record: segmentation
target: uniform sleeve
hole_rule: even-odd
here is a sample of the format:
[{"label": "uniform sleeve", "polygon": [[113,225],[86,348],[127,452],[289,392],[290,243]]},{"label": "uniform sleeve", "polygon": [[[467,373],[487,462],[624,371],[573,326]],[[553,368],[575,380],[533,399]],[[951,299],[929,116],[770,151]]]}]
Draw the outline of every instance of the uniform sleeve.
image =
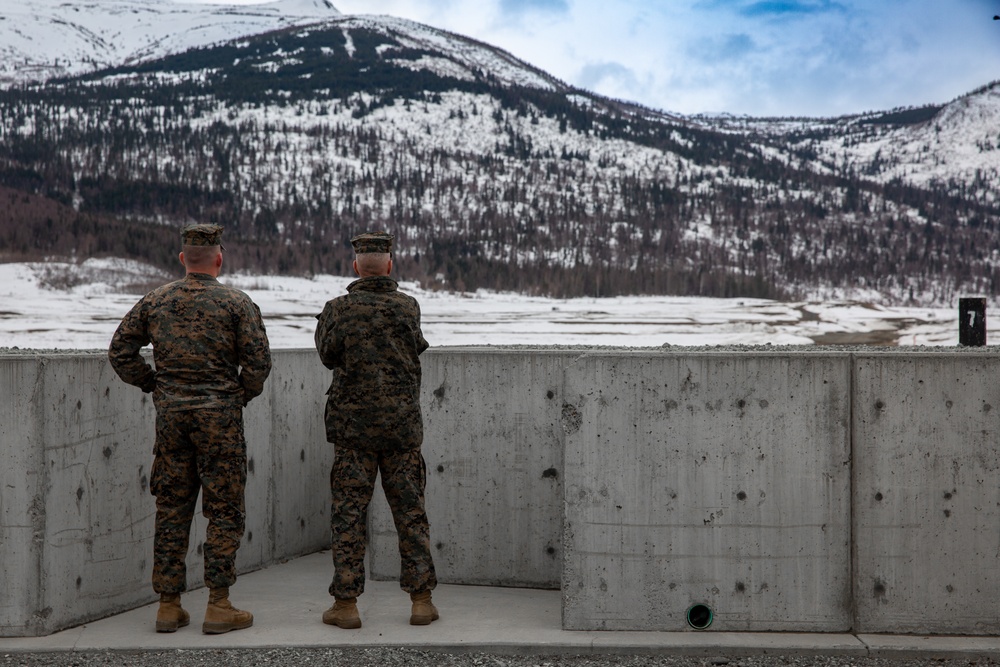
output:
[{"label": "uniform sleeve", "polygon": [[272,364],[269,343],[259,307],[249,300],[244,305],[244,310],[239,321],[237,335],[237,348],[239,361],[241,368],[239,379],[243,392],[244,406],[262,393],[265,381],[271,370]]},{"label": "uniform sleeve", "polygon": [[319,354],[321,361],[325,367],[331,370],[341,365],[340,360],[343,353],[343,340],[338,335],[333,303],[327,303],[318,318],[318,323],[314,338],[316,348]]},{"label": "uniform sleeve", "polygon": [[149,393],[156,388],[155,371],[141,355],[140,350],[151,342],[145,316],[144,301],[140,300],[123,319],[112,338],[108,353],[109,360],[115,372],[124,382],[141,388],[143,392]]},{"label": "uniform sleeve", "polygon": [[424,337],[422,333],[421,322],[421,311],[418,303],[414,299],[414,303],[416,311],[416,331],[415,331],[417,351],[418,355],[422,354],[429,346],[429,344]]}]

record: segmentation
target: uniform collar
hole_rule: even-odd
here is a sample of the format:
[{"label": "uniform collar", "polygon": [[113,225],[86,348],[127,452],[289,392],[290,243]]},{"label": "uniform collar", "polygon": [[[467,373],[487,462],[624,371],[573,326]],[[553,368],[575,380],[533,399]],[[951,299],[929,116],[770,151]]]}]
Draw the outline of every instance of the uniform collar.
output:
[{"label": "uniform collar", "polygon": [[397,290],[397,282],[388,276],[369,276],[353,281],[347,288],[348,292],[352,292],[356,290],[376,292],[391,292]]}]

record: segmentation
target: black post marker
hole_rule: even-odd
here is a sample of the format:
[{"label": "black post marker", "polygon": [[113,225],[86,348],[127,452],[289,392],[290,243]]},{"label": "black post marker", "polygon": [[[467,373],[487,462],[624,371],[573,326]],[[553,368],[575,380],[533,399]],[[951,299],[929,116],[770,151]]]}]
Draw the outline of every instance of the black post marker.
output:
[{"label": "black post marker", "polygon": [[959,298],[959,344],[965,346],[986,346],[986,298],[978,297]]}]

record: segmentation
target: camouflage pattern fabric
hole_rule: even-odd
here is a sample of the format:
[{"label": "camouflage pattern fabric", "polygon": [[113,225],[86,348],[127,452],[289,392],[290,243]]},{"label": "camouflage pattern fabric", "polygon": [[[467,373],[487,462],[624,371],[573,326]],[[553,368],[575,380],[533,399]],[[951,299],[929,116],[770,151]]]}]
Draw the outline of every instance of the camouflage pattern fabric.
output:
[{"label": "camouflage pattern fabric", "polygon": [[[258,306],[242,291],[222,285],[210,274],[190,273],[184,278],[151,291],[130,310],[116,330],[109,348],[109,361],[122,380],[152,394],[157,413],[156,438],[150,488],[157,501],[153,586],[158,593],[179,593],[185,589],[187,552],[191,522],[199,489],[203,492],[202,508],[209,522],[204,549],[206,586],[224,588],[235,582],[235,555],[244,531],[244,498],[246,479],[246,451],[241,408],[261,393],[272,365],[269,344]],[[155,371],[140,354],[141,348],[152,343]]]},{"label": "camouflage pattern fabric", "polygon": [[419,401],[421,374],[419,355],[429,347],[420,330],[420,309],[415,299],[397,290],[397,283],[387,276],[360,278],[349,285],[347,294],[327,302],[320,317],[315,335],[315,342],[322,363],[333,372],[325,413],[327,439],[339,448],[394,449],[419,448],[423,437],[422,420]]},{"label": "camouflage pattern fabric", "polygon": [[[247,295],[239,290],[223,285],[210,275],[193,273],[182,279],[153,290],[137,303],[124,318],[113,336],[109,351],[110,362],[122,380],[152,394],[157,411],[187,410],[199,408],[241,407],[260,394],[271,368],[270,348],[259,309]],[[141,347],[153,344],[155,371],[140,355]]]},{"label": "camouflage pattern fabric", "polygon": [[223,230],[222,226],[215,224],[197,223],[185,226],[181,231],[181,240],[183,245],[192,246],[219,246],[223,248],[221,241]]},{"label": "camouflage pattern fabric", "polygon": [[356,597],[363,592],[366,518],[377,474],[381,471],[383,488],[396,524],[401,561],[401,588],[410,593],[434,589],[437,583],[430,549],[428,520],[424,510],[425,466],[420,450],[423,434],[419,397],[421,374],[419,355],[429,347],[420,330],[420,309],[415,299],[398,291],[396,282],[387,276],[359,278],[348,286],[348,294],[329,301],[320,316],[314,340],[322,363],[334,372],[325,410],[327,439],[337,447],[331,475],[333,554],[335,574],[329,592],[337,598]]},{"label": "camouflage pattern fabric", "polygon": [[375,253],[391,253],[394,236],[384,231],[359,234],[351,239],[352,246],[356,254]]},{"label": "camouflage pattern fabric", "polygon": [[186,557],[191,526],[199,491],[202,490],[202,510],[208,522],[204,547],[204,582],[210,588],[229,587],[236,582],[235,559],[245,527],[244,494],[247,476],[247,459],[241,408],[162,412],[157,414],[155,456],[150,478],[150,491],[156,498],[155,537],[154,541],[153,588],[158,593],[176,594],[186,590]]},{"label": "camouflage pattern fabric", "polygon": [[338,449],[331,473],[332,502],[331,507],[332,549],[335,575],[328,591],[338,599],[356,597],[364,592],[365,578],[364,559],[366,547],[366,519],[377,473],[381,472],[382,487],[391,510],[399,539],[399,549],[401,564],[400,588],[409,593],[433,590],[437,583],[430,547],[429,526],[424,507],[426,472],[424,459],[418,450],[406,450],[394,452]]}]

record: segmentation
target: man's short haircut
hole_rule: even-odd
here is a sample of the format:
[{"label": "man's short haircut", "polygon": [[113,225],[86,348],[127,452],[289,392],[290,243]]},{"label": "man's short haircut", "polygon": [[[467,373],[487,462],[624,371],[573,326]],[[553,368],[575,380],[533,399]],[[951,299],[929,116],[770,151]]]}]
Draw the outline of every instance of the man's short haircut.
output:
[{"label": "man's short haircut", "polygon": [[185,258],[185,264],[189,266],[196,266],[198,267],[211,265],[214,261],[216,256],[220,251],[220,246],[190,245],[184,245],[182,248]]},{"label": "man's short haircut", "polygon": [[385,270],[391,257],[391,253],[364,253],[356,255],[356,259],[359,273],[363,275],[381,275],[385,273]]}]

